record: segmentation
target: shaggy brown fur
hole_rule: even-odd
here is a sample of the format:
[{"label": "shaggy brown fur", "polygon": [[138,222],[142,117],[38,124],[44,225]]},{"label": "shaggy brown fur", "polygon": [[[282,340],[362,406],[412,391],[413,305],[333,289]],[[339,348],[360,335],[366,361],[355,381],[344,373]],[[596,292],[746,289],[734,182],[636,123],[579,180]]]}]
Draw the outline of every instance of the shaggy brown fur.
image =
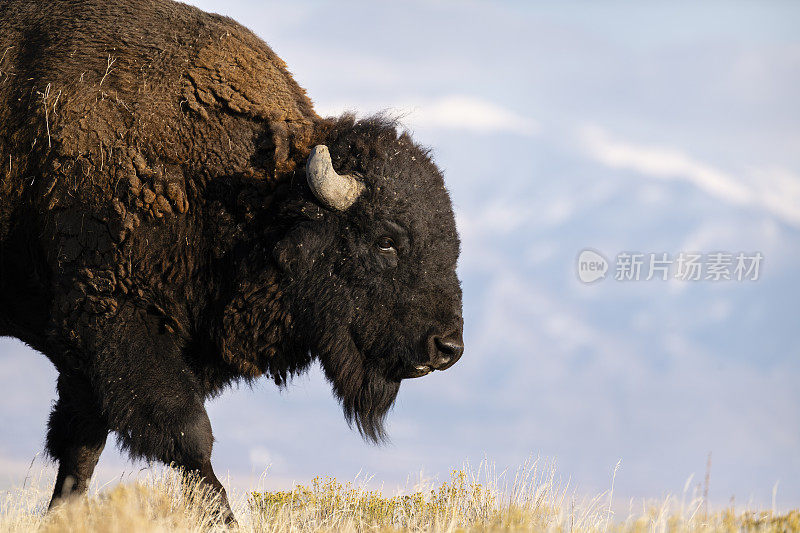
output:
[{"label": "shaggy brown fur", "polygon": [[[119,303],[113,294],[146,291],[136,279],[161,278],[157,291],[168,291],[165,300],[186,292],[181,275],[191,271],[193,241],[198,239],[209,188],[219,188],[215,180],[241,183],[241,209],[261,210],[269,192],[304,162],[320,121],[304,92],[289,75],[283,62],[260,40],[232,20],[175,2],[141,0],[121,2],[110,11],[105,2],[2,2],[0,10],[7,15],[0,21],[0,124],[0,149],[4,159],[0,211],[0,243],[10,238],[12,221],[25,219],[23,211],[33,210],[42,225],[40,239],[50,242],[45,260],[65,289],[56,293],[64,327],[73,326],[86,305],[93,314],[115,312]],[[138,242],[130,236],[143,224],[160,228],[157,242]],[[9,312],[21,322],[30,323],[24,312]],[[10,301],[3,304],[16,308],[25,303]],[[86,290],[70,291],[76,281]]]},{"label": "shaggy brown fur", "polygon": [[[61,464],[53,500],[84,490],[110,430],[132,455],[174,463],[199,473],[225,495],[209,464],[213,439],[203,401],[237,379],[250,380],[265,374],[281,385],[319,359],[347,416],[371,440],[383,438],[383,418],[395,399],[401,378],[414,376],[417,367],[446,368],[461,355],[461,299],[455,268],[459,248],[450,201],[440,173],[427,154],[386,120],[321,119],[279,58],[260,39],[230,19],[167,0],[123,0],[111,3],[94,0],[0,0],[0,335],[14,335],[48,356],[59,371],[59,397],[49,424],[48,451]],[[367,191],[347,212],[334,212],[320,204],[306,185],[304,164],[313,145],[329,144],[335,167],[361,176]]]}]

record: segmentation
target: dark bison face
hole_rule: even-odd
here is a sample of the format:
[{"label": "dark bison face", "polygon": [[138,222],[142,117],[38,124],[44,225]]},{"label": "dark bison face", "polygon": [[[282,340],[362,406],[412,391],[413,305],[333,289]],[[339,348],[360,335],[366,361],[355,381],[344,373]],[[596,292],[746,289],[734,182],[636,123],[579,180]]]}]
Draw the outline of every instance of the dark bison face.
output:
[{"label": "dark bison face", "polygon": [[463,354],[461,292],[456,272],[459,244],[451,202],[441,174],[426,151],[415,145],[407,134],[398,135],[394,124],[379,118],[357,121],[345,116],[334,124],[322,145],[315,147],[307,161],[305,197],[314,207],[305,206],[306,213],[314,213],[297,223],[276,249],[278,260],[290,271],[303,271],[294,277],[296,304],[295,314],[308,349],[319,358],[349,421],[354,422],[364,436],[377,441],[383,437],[383,419],[394,401],[401,379],[418,377],[451,367]]}]

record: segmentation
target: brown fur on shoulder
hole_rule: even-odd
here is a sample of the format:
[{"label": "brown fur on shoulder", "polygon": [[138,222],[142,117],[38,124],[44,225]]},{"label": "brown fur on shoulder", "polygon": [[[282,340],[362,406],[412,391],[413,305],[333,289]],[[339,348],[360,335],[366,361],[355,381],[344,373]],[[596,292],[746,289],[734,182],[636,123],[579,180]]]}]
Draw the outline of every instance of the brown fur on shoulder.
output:
[{"label": "brown fur on shoulder", "polygon": [[[49,209],[55,186],[81,196],[81,174],[91,176],[98,186],[137,184],[133,171],[141,183],[152,175],[166,187],[173,181],[206,180],[219,176],[248,175],[271,182],[293,171],[306,154],[318,118],[304,90],[293,80],[282,60],[262,41],[233,20],[183,4],[161,0],[126,0],[114,3],[114,10],[101,0],[59,1],[6,0],[0,4],[0,139],[2,185],[0,189],[0,241],[7,232],[15,202],[28,192]],[[43,160],[56,170],[53,183],[29,182]],[[170,173],[178,167],[192,172],[178,179]],[[169,211],[163,200],[154,212]],[[174,210],[183,207],[167,196]]]}]

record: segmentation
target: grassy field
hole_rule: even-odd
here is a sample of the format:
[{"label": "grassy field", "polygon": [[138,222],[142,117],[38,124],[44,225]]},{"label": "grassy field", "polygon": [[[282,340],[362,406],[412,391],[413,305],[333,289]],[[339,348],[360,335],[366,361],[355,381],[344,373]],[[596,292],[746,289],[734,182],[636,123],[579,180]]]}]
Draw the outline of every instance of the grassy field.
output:
[{"label": "grassy field", "polygon": [[[523,467],[514,475],[497,474],[491,467],[466,468],[452,472],[450,479],[436,485],[417,486],[390,496],[368,488],[364,484],[342,483],[327,477],[316,478],[307,486],[299,485],[288,491],[254,492],[231,498],[241,531],[298,532],[323,531],[533,531],[566,532],[800,531],[800,510],[778,515],[767,511],[709,510],[702,496],[686,494],[651,504],[638,504],[623,515],[614,512],[613,489],[590,498],[581,498],[556,476],[554,469],[534,462]],[[44,514],[51,485],[39,480],[4,494],[0,506],[0,532],[41,532],[226,531],[217,519],[213,500],[191,483],[185,484],[176,473],[167,471],[149,478],[98,491],[62,506],[52,513]]]}]

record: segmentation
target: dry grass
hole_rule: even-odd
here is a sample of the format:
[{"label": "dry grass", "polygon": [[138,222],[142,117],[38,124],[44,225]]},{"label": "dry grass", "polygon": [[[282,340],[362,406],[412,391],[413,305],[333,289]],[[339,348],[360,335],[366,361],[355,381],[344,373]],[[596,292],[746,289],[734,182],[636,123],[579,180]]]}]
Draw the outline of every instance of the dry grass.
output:
[{"label": "dry grass", "polygon": [[[567,483],[557,477],[551,465],[543,466],[537,461],[523,466],[513,477],[498,473],[484,463],[477,469],[465,468],[452,472],[450,479],[440,484],[419,485],[390,497],[368,488],[365,483],[341,483],[331,478],[316,478],[307,486],[296,486],[291,491],[253,492],[233,501],[242,531],[296,532],[325,531],[464,531],[633,532],[800,531],[800,510],[779,515],[771,512],[735,512],[730,509],[707,513],[702,495],[670,498],[653,505],[642,505],[636,513],[621,517],[612,512],[612,491],[581,500]],[[50,484],[38,481],[6,494],[0,504],[0,532],[25,532],[222,531],[226,529],[218,520],[212,498],[193,483],[185,484],[172,472],[167,471],[149,478],[100,491],[62,506],[53,513],[45,514]]]}]

